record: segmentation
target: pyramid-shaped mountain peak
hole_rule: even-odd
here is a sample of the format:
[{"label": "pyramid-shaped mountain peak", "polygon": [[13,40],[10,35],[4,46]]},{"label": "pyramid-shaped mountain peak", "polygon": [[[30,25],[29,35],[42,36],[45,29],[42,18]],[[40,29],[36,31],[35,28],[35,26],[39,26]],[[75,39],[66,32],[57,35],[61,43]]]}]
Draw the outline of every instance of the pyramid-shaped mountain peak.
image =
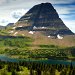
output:
[{"label": "pyramid-shaped mountain peak", "polygon": [[60,34],[65,35],[69,35],[73,34],[71,31],[63,22],[59,17],[58,13],[57,12],[54,8],[51,3],[43,3],[36,5],[31,8],[24,16],[22,16],[16,24],[17,26],[21,25],[24,26],[19,28],[18,26],[17,31],[19,29],[31,31],[39,31],[44,33],[42,34],[48,35],[46,36],[51,35],[55,35]]}]

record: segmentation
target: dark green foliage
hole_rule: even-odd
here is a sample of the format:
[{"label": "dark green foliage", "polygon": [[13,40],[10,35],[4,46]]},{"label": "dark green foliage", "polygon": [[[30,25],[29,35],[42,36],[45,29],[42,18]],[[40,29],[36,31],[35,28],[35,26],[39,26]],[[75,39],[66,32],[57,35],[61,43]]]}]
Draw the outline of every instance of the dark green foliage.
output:
[{"label": "dark green foliage", "polygon": [[17,71],[21,71],[23,69],[18,65],[20,64],[12,63],[13,64],[8,63],[11,64],[7,66],[7,71],[10,72],[13,70]]},{"label": "dark green foliage", "polygon": [[32,41],[32,39],[28,38],[8,38],[4,40],[4,44],[5,46],[9,46],[13,47],[14,46],[22,48],[25,47],[29,46],[29,45]]},{"label": "dark green foliage", "polygon": [[[72,65],[72,62],[70,65],[56,64],[52,65],[54,64],[48,64],[41,62],[42,63],[35,62],[31,62],[27,61],[23,62],[24,61],[18,62],[1,62],[0,60],[0,64],[1,63],[4,65],[6,65],[6,69],[5,67],[4,71],[1,72],[1,75],[9,75],[6,73],[11,72],[11,75],[18,75],[18,72],[22,71],[21,72],[23,71],[22,67],[27,67],[30,71],[29,70],[30,74],[31,75],[57,75],[56,72],[56,70],[60,72],[60,75],[75,75],[75,66]],[[4,68],[4,67],[3,66],[3,68]]]},{"label": "dark green foliage", "polygon": [[14,38],[0,38],[0,46],[4,46],[17,47],[23,48],[24,47],[30,46],[30,45],[33,40],[34,39],[32,39],[28,37],[23,37],[19,38],[21,37],[18,37]]},{"label": "dark green foliage", "polygon": [[11,75],[17,75],[17,74],[16,70],[13,70]]},{"label": "dark green foliage", "polygon": [[71,52],[72,56],[74,56],[75,58],[75,45],[74,47],[70,47]]},{"label": "dark green foliage", "polygon": [[52,45],[38,45],[43,48],[43,47],[46,48],[58,48],[58,46]]},{"label": "dark green foliage", "polygon": [[66,71],[64,70],[65,71],[61,71],[60,75],[67,75]]},{"label": "dark green foliage", "polygon": [[4,68],[4,64],[2,63],[0,63],[0,69]]}]

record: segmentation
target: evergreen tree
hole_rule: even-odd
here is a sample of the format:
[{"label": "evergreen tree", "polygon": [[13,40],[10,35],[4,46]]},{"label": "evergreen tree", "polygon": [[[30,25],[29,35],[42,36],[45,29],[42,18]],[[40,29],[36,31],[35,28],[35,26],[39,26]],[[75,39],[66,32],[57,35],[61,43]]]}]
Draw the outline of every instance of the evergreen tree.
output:
[{"label": "evergreen tree", "polygon": [[11,75],[17,75],[17,74],[16,70],[13,70]]}]

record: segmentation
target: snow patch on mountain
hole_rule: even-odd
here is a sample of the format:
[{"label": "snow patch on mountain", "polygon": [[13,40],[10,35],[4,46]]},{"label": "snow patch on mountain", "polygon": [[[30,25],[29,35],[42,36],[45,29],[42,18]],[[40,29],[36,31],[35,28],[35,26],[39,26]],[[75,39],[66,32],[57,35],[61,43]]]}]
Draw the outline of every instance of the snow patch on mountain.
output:
[{"label": "snow patch on mountain", "polygon": [[34,26],[33,29],[36,29],[38,27]]},{"label": "snow patch on mountain", "polygon": [[63,37],[58,34],[57,37],[59,39],[63,39]]},{"label": "snow patch on mountain", "polygon": [[24,27],[22,26],[17,26],[20,27]]},{"label": "snow patch on mountain", "polygon": [[52,37],[50,36],[49,34],[48,38]]},{"label": "snow patch on mountain", "polygon": [[34,34],[34,32],[33,31],[29,31],[30,34]]}]

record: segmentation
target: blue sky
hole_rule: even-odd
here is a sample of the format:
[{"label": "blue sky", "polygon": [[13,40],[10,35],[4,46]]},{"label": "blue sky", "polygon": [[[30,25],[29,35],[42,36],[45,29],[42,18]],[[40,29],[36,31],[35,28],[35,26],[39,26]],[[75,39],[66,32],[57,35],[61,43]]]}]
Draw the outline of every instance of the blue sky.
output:
[{"label": "blue sky", "polygon": [[9,23],[15,22],[13,23],[17,22],[19,18],[23,15],[32,7],[37,4],[42,3],[48,2],[52,3],[52,4],[56,10],[58,12],[59,16],[67,26],[68,27],[74,32],[75,32],[75,0],[0,0],[0,25],[7,25]]}]

